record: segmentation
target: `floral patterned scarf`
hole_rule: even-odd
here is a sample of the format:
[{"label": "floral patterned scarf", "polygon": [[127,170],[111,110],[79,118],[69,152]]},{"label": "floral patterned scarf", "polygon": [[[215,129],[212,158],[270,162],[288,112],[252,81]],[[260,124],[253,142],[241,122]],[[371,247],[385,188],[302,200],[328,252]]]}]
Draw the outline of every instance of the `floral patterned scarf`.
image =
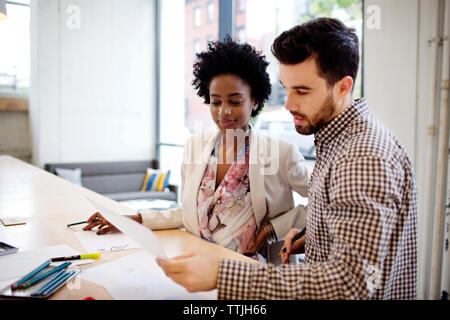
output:
[{"label": "floral patterned scarf", "polygon": [[197,202],[200,236],[205,239],[241,253],[253,247],[256,236],[257,227],[250,196],[249,167],[249,138],[246,136],[245,145],[232,164],[219,186],[215,190],[219,147],[222,134],[219,133],[215,146],[208,163],[199,189]]}]

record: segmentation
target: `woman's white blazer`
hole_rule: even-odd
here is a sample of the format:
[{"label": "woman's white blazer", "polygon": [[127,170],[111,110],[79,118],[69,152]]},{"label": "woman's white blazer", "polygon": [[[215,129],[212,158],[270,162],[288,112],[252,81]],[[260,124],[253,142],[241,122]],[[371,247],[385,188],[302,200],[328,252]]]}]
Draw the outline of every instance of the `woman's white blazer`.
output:
[{"label": "woman's white blazer", "polygon": [[[292,189],[307,198],[310,172],[303,157],[298,150],[298,147],[290,143],[261,134],[253,128],[250,130],[249,153],[249,174],[251,201],[257,224],[258,231],[264,218],[268,218],[272,224],[278,239],[283,238],[292,227],[301,228],[305,225],[306,211],[304,207],[300,205],[294,208]],[[162,211],[150,210],[141,211],[143,224],[152,229],[163,229],[176,228],[184,226],[186,231],[199,236],[199,230],[197,208],[197,200],[198,190],[219,131],[203,132],[190,137],[186,143],[181,170],[181,184],[180,193],[181,207]]]}]

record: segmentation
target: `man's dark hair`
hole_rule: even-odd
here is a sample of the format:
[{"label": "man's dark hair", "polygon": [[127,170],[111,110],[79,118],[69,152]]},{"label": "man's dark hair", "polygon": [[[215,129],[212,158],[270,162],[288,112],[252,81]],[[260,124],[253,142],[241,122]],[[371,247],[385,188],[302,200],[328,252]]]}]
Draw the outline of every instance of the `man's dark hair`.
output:
[{"label": "man's dark hair", "polygon": [[300,63],[310,57],[315,57],[319,71],[319,75],[327,80],[328,85],[331,86],[341,79],[346,76],[351,76],[355,82],[359,64],[359,42],[354,29],[346,27],[342,22],[336,19],[328,18],[317,18],[292,28],[279,35],[275,40],[271,48],[273,55],[283,64],[290,65]]},{"label": "man's dark hair", "polygon": [[197,91],[197,95],[203,98],[205,104],[210,104],[210,97],[209,86],[211,81],[215,76],[223,74],[233,74],[239,77],[249,85],[251,90],[251,97],[258,105],[257,109],[252,111],[251,116],[254,117],[260,113],[271,92],[270,78],[266,70],[268,63],[263,55],[256,51],[255,48],[245,43],[240,44],[232,40],[228,35],[223,41],[209,42],[207,50],[197,54],[197,59],[193,66],[194,79],[191,83]]}]

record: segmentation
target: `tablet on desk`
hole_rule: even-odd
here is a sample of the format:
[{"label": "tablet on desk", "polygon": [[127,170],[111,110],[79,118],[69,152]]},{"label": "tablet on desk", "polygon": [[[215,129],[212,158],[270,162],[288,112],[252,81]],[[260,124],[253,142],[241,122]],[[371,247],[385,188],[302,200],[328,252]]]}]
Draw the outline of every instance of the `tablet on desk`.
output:
[{"label": "tablet on desk", "polygon": [[18,250],[19,249],[15,247],[10,245],[3,242],[0,242],[0,256],[9,254],[16,253]]}]

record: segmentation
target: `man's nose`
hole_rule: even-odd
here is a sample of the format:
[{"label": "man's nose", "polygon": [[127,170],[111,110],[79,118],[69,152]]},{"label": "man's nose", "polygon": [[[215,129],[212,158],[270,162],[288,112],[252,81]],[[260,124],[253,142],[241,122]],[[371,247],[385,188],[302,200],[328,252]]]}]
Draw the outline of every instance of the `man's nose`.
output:
[{"label": "man's nose", "polygon": [[289,111],[297,111],[298,107],[295,100],[293,96],[293,93],[288,91],[287,93],[286,91],[286,99],[285,106],[283,107]]}]

